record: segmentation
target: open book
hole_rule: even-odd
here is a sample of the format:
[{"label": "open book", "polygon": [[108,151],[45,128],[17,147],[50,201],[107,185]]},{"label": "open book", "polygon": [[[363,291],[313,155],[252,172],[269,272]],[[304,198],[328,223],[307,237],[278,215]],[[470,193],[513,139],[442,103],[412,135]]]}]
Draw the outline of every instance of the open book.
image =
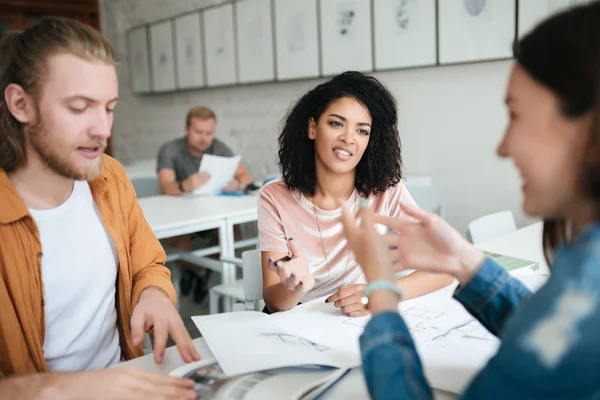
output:
[{"label": "open book", "polygon": [[215,359],[207,359],[185,365],[173,371],[170,375],[193,379],[196,383],[194,388],[198,394],[198,399],[203,400],[223,399],[232,400],[262,400],[268,398],[284,398],[294,400],[314,400],[318,398],[350,371],[328,368],[286,368],[261,371],[233,377],[227,377],[223,372]]}]

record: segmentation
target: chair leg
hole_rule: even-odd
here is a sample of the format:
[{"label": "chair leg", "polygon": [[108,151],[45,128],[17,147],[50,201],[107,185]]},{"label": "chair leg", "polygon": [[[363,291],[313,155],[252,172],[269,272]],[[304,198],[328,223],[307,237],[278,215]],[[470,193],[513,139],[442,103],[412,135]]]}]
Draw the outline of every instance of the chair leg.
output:
[{"label": "chair leg", "polygon": [[220,294],[214,291],[215,290],[210,290],[209,293],[209,310],[210,314],[217,314],[219,311],[219,304]]}]

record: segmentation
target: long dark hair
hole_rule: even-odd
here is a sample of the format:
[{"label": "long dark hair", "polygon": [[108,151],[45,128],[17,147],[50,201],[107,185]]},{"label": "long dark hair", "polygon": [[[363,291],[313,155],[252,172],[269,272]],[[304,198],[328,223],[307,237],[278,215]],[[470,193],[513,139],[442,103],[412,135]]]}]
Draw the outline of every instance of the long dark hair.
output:
[{"label": "long dark hair", "polygon": [[286,185],[291,189],[297,189],[303,193],[313,195],[316,187],[316,173],[314,149],[314,142],[308,138],[308,129],[310,117],[316,121],[333,101],[343,97],[353,97],[368,109],[372,118],[371,136],[367,147],[356,168],[355,189],[364,196],[369,196],[383,191],[399,183],[401,179],[401,145],[397,127],[397,107],[394,97],[375,77],[363,75],[359,72],[349,71],[334,77],[329,81],[319,85],[304,95],[293,107],[286,118],[285,123],[279,138],[279,165]]},{"label": "long dark hair", "polygon": [[[514,54],[518,63],[536,80],[554,92],[560,100],[560,110],[566,118],[578,118],[593,110],[598,101],[600,84],[600,2],[594,2],[589,4],[575,7],[552,17],[537,25],[531,32],[515,43]],[[590,134],[585,156],[581,166],[582,170],[578,183],[582,193],[590,196],[600,208],[600,128],[597,115],[594,129]],[[544,220],[543,247],[546,259],[550,266],[556,248],[571,237],[570,221],[562,218]]]}]

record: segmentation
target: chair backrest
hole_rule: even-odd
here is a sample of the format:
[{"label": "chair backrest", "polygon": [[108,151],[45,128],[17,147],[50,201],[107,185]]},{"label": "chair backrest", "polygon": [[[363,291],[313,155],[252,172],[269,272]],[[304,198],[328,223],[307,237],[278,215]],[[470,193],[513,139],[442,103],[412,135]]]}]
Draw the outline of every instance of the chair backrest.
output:
[{"label": "chair backrest", "polygon": [[467,236],[473,244],[478,244],[515,231],[516,227],[515,221],[512,212],[507,210],[487,215],[479,218],[469,223],[468,227]]},{"label": "chair backrest", "polygon": [[427,185],[419,184],[412,184],[408,181],[405,185],[408,191],[419,207],[429,212],[432,212],[437,214],[443,218],[445,213],[444,196],[444,190],[442,186],[438,184]]},{"label": "chair backrest", "polygon": [[246,309],[254,309],[256,301],[263,299],[263,279],[262,272],[261,251],[257,249],[249,250],[242,253],[243,283],[245,303]]},{"label": "chair backrest", "polygon": [[157,175],[152,177],[138,177],[131,179],[131,181],[134,187],[137,197],[138,198],[148,197],[162,194],[158,180]]}]

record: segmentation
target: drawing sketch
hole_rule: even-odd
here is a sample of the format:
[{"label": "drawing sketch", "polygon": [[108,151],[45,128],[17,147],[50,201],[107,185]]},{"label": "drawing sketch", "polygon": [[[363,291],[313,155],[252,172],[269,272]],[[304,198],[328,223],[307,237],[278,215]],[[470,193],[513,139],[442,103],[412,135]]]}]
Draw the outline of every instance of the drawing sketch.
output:
[{"label": "drawing sketch", "polygon": [[273,40],[272,29],[271,0],[244,0],[235,3],[236,11],[237,56],[238,64],[239,81],[243,83],[266,81],[274,80]]},{"label": "drawing sketch", "polygon": [[203,11],[203,31],[205,54],[207,85],[214,86],[226,84],[231,84],[236,82],[236,68],[234,42],[233,7],[231,2],[217,7],[207,9]]},{"label": "drawing sketch", "polygon": [[372,34],[371,27],[372,23],[370,1],[364,0],[329,0],[320,2],[321,43],[322,55],[322,74],[327,75],[332,75],[348,70],[355,70],[368,72],[372,70]]},{"label": "drawing sketch", "polygon": [[147,38],[147,30],[145,25],[141,27],[135,28],[128,32],[127,37],[128,38],[129,68],[131,79],[132,92],[136,93],[144,93],[149,92],[151,88],[150,75],[149,58]]},{"label": "drawing sketch", "polygon": [[430,65],[434,65],[436,61],[436,0],[374,0],[373,5],[375,66],[377,70]]},{"label": "drawing sketch", "polygon": [[482,12],[484,9],[486,5],[486,0],[464,0],[464,5],[469,15],[474,16],[479,16]]},{"label": "drawing sketch", "polygon": [[283,333],[261,333],[259,336],[273,338],[274,342],[279,344],[283,343],[293,345],[300,345],[310,347],[320,352],[324,352],[330,349],[328,347],[320,345],[314,342],[308,340],[300,336],[291,334]]},{"label": "drawing sketch", "polygon": [[347,2],[343,3],[338,3],[338,17],[337,19],[338,31],[340,38],[344,38],[353,37],[356,33],[355,25],[356,23],[356,11],[354,10],[352,2]]},{"label": "drawing sketch", "polygon": [[319,47],[318,38],[317,5],[316,0],[274,0],[274,10],[276,54],[275,53],[277,79],[288,79],[314,77],[319,76]]},{"label": "drawing sketch", "polygon": [[493,0],[445,0],[438,2],[439,61],[442,64],[508,58],[512,57],[512,50],[511,45],[515,39],[516,5],[515,1]]},{"label": "drawing sketch", "polygon": [[177,66],[178,87],[184,89],[204,86],[204,71],[202,50],[200,22],[200,14],[196,13],[190,14],[175,18],[175,34],[176,44]]},{"label": "drawing sketch", "polygon": [[156,23],[150,26],[152,73],[152,89],[156,92],[170,91],[175,89],[175,66],[172,35],[172,25],[170,20],[162,22]]},{"label": "drawing sketch", "polygon": [[589,0],[519,0],[518,29],[520,37],[528,32],[536,25],[544,19],[556,13],[568,8],[585,3]]}]

